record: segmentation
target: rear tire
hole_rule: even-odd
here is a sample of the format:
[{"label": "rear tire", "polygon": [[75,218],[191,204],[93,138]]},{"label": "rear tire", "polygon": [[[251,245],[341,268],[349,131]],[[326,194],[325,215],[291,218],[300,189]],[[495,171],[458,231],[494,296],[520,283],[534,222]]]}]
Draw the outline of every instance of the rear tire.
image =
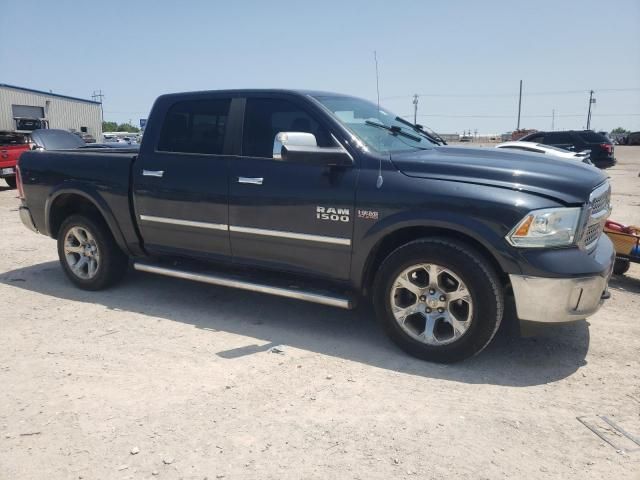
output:
[{"label": "rear tire", "polygon": [[487,346],[498,330],[504,312],[504,295],[498,276],[493,268],[479,252],[463,243],[445,238],[434,238],[414,241],[398,248],[385,259],[379,268],[375,280],[373,292],[373,301],[377,316],[390,338],[407,353],[424,360],[445,363],[456,362],[477,354]]},{"label": "rear tire", "polygon": [[11,189],[15,189],[17,184],[16,181],[16,177],[14,176],[10,176],[12,177],[5,177],[4,179],[7,184]]},{"label": "rear tire", "polygon": [[126,272],[128,264],[128,257],[121,251],[104,221],[82,215],[72,215],[63,221],[58,233],[58,253],[60,262],[68,278],[78,287],[85,290],[99,290],[107,288],[120,281]]}]

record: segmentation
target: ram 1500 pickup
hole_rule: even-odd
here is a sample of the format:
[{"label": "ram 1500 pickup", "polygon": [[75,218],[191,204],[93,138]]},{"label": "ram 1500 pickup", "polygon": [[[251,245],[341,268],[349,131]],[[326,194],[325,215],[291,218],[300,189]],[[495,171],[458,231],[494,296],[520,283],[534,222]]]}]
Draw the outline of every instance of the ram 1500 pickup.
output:
[{"label": "ram 1500 pickup", "polygon": [[596,168],[524,152],[448,146],[436,135],[366,100],[332,93],[280,90],[236,90],[172,94],[159,97],[153,107],[139,151],[27,152],[20,157],[18,173],[21,219],[29,229],[56,238],[61,265],[69,279],[80,288],[97,291],[119,281],[131,263],[136,270],[352,309],[358,300],[369,299],[389,336],[404,350],[425,360],[454,362],[480,352],[492,339],[502,320],[505,301],[513,299],[519,319],[544,322],[568,322],[594,314],[608,294],[607,286],[614,262],[612,243],[601,233],[610,209],[610,187],[606,177]]}]

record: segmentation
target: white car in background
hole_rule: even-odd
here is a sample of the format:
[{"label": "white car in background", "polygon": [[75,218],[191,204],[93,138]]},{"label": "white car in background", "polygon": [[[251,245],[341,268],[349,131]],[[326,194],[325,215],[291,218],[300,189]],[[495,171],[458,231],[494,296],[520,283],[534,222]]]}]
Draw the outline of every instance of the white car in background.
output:
[{"label": "white car in background", "polygon": [[496,148],[519,150],[534,153],[542,154],[558,158],[579,161],[589,165],[593,165],[590,159],[590,151],[588,150],[580,152],[573,152],[556,147],[533,142],[519,141],[509,141],[496,145]]}]

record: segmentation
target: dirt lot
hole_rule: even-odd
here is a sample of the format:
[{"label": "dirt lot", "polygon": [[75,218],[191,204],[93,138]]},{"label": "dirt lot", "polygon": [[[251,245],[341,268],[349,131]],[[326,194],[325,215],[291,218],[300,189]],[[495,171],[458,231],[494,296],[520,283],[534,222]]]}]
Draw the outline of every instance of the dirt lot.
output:
[{"label": "dirt lot", "polygon": [[[88,294],[69,285],[57,263],[54,240],[28,232],[18,221],[15,191],[0,188],[0,467],[1,479],[221,478],[230,479],[562,478],[617,479],[640,478],[640,447],[606,425],[603,415],[628,432],[640,437],[640,265],[633,265],[627,277],[612,280],[612,298],[594,317],[570,325],[547,327],[523,337],[504,331],[482,355],[460,364],[444,366],[413,360],[389,343],[366,309],[352,312],[132,272],[123,284],[109,291]],[[617,147],[618,165],[609,170],[613,184],[614,219],[640,225],[640,147]],[[581,417],[615,446],[596,435],[576,418]],[[271,347],[280,345],[281,353],[272,353]]]}]

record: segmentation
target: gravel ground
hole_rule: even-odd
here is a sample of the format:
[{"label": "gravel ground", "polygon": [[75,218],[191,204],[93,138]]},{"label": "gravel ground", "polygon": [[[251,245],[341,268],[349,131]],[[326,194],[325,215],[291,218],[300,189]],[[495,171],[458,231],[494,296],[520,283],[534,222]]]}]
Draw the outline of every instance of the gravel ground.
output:
[{"label": "gravel ground", "polygon": [[[222,478],[229,479],[551,478],[614,479],[640,478],[640,448],[603,422],[602,415],[640,438],[640,265],[633,265],[627,276],[612,280],[612,298],[594,317],[568,325],[539,328],[520,336],[505,328],[483,354],[458,365],[442,366],[414,360],[392,346],[365,309],[352,312],[133,272],[117,288],[92,294],[72,287],[57,264],[54,240],[28,232],[17,219],[15,191],[0,188],[0,299],[0,479]],[[608,171],[613,181],[613,219],[640,225],[640,147],[617,147],[618,165]],[[577,416],[603,434],[603,440],[578,421]]]}]

